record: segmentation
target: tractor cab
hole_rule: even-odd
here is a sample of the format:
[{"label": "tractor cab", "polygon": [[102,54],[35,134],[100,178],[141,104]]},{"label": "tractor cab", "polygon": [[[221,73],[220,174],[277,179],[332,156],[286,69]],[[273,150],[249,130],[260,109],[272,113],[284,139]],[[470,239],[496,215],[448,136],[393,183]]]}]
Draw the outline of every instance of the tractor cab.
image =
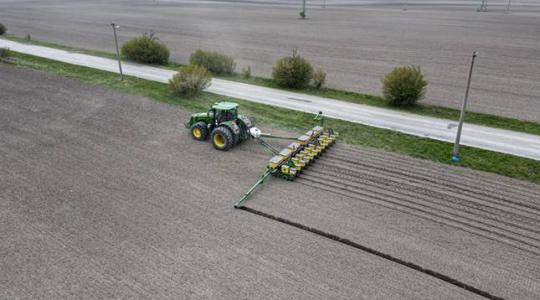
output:
[{"label": "tractor cab", "polygon": [[217,125],[226,122],[231,121],[235,121],[238,117],[238,104],[231,102],[218,102],[212,106],[209,112],[209,116],[211,112],[211,114],[214,118],[214,124]]}]

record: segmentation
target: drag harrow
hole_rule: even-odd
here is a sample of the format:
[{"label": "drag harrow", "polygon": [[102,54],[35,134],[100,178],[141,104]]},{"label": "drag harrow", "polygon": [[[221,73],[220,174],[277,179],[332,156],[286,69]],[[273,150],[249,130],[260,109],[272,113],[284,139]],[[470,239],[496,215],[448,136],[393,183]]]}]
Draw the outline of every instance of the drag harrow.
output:
[{"label": "drag harrow", "polygon": [[[324,118],[321,111],[313,119],[319,124],[298,138],[278,136],[262,133],[258,128],[254,127],[250,118],[238,114],[238,104],[231,102],[217,102],[206,112],[193,114],[190,119],[184,125],[191,130],[191,135],[195,140],[204,141],[209,137],[215,149],[223,151],[229,150],[244,140],[253,139],[272,153],[273,157],[269,161],[265,172],[253,186],[246,192],[235,206],[235,208],[241,208],[255,190],[261,185],[272,175],[290,181],[294,179],[329,147],[335,142],[338,133],[329,128],[324,128]],[[278,150],[263,139],[267,138],[293,140],[286,149]]]}]

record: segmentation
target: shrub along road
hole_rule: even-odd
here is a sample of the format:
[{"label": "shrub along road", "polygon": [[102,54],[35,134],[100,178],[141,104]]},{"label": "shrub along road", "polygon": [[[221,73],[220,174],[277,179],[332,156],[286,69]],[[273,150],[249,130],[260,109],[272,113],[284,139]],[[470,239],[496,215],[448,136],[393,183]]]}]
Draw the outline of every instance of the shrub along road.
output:
[{"label": "shrub along road", "polygon": [[[358,1],[325,1],[332,7],[322,8],[323,0],[308,1],[308,20],[299,20],[300,0],[290,0],[225,1],[160,0],[156,1],[144,0],[92,1],[81,0],[61,1],[0,1],[0,18],[9,28],[9,32],[22,36],[30,33],[33,38],[81,48],[114,52],[114,43],[110,25],[112,21],[121,25],[118,35],[121,43],[144,32],[154,30],[163,42],[170,47],[172,61],[186,63],[191,53],[199,48],[218,51],[234,56],[240,69],[250,64],[254,75],[270,77],[272,63],[296,49],[316,66],[322,66],[327,72],[330,87],[372,94],[380,94],[380,79],[395,67],[404,64],[420,65],[430,83],[425,103],[459,109],[465,87],[468,68],[472,52],[479,51],[471,94],[470,109],[474,111],[540,122],[540,73],[538,29],[540,25],[540,6],[528,7],[518,5],[538,0],[512,0],[512,13],[504,14],[506,0],[489,1],[489,13],[476,13],[481,0],[453,1],[409,1],[408,9],[404,11],[405,0],[376,0],[368,2],[386,5],[336,7],[335,4]],[[285,3],[290,5],[268,5],[273,2]],[[448,5],[459,1],[466,6]]]},{"label": "shrub along road", "polygon": [[[453,121],[429,117],[352,103],[246,84],[218,79],[213,79],[212,84],[207,90],[217,94],[243,99],[255,102],[307,112],[316,113],[321,110],[326,115],[335,118],[391,130],[442,141],[453,142],[456,132],[456,125]],[[540,160],[540,136],[469,124],[465,124],[462,136],[462,144],[482,149],[511,154],[518,156]],[[0,39],[0,47],[6,47],[16,51],[65,62],[114,72],[118,71],[117,61],[111,59],[33,45]],[[123,68],[125,74],[146,79],[162,82],[166,82],[175,73],[171,70],[130,63],[124,63]]]}]

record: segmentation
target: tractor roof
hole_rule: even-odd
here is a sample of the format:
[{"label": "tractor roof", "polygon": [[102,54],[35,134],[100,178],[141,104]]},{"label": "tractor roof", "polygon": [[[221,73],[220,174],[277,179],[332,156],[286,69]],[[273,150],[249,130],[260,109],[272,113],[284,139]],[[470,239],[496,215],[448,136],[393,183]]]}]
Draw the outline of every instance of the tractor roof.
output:
[{"label": "tractor roof", "polygon": [[219,102],[213,105],[212,108],[218,110],[229,110],[234,109],[238,107],[238,104],[233,102],[229,102],[223,101],[221,102]]}]

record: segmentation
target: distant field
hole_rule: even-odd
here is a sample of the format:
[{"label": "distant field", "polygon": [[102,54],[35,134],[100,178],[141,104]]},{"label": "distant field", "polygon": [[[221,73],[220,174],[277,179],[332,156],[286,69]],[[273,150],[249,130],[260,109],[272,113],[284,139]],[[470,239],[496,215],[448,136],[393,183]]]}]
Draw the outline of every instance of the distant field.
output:
[{"label": "distant field", "polygon": [[361,1],[326,1],[328,8],[322,8],[324,0],[308,1],[308,20],[298,20],[301,0],[193,1],[178,0],[96,1],[12,1],[0,0],[0,22],[7,24],[9,32],[21,36],[29,33],[36,39],[85,48],[110,51],[114,50],[109,23],[113,21],[122,25],[118,36],[122,42],[135,35],[150,30],[156,31],[159,37],[171,47],[173,61],[186,62],[191,52],[198,48],[215,49],[232,55],[237,59],[239,69],[249,64],[255,76],[269,76],[273,62],[296,48],[316,65],[326,68],[330,87],[375,94],[379,94],[381,77],[398,64],[419,64],[426,73],[430,83],[426,103],[458,108],[463,95],[470,56],[473,50],[480,51],[473,79],[470,106],[471,110],[539,122],[540,118],[540,41],[539,37],[540,19],[540,1],[512,1],[511,13],[504,13],[506,1],[488,1],[488,13],[475,12],[481,1],[409,1],[405,0]]},{"label": "distant field", "polygon": [[[307,0],[305,4],[311,5],[344,6],[371,5],[394,5],[399,4],[428,5],[480,5],[481,0],[325,0]],[[219,2],[250,3],[273,4],[297,5],[303,1],[301,0],[191,0],[194,2]],[[517,0],[511,0],[511,6],[531,6],[540,5],[540,1],[536,0],[528,0],[523,1]],[[488,6],[499,6],[508,4],[508,0],[496,0],[498,1],[488,0]],[[186,2],[186,0],[157,0],[153,2],[159,2],[163,3],[168,2]]]}]

